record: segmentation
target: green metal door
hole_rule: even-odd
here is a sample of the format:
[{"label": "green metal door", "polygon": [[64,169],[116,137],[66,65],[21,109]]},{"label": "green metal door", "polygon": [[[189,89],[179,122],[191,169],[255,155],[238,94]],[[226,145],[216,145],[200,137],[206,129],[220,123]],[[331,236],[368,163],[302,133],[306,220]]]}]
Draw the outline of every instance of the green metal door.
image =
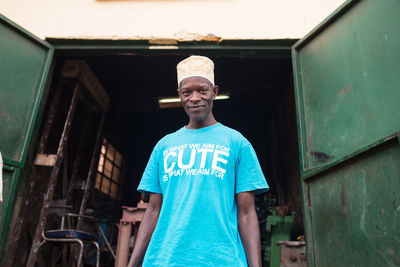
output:
[{"label": "green metal door", "polygon": [[363,1],[348,1],[308,35],[296,43],[292,49],[293,66],[294,70],[302,183],[302,192],[304,205],[309,266],[400,266],[400,149],[398,135],[400,128],[400,114],[398,110],[400,103],[400,2],[396,0],[365,0]]},{"label": "green metal door", "polygon": [[0,15],[0,138],[0,151],[2,152],[4,164],[3,181],[3,201],[0,205],[0,253],[4,244],[14,201],[15,192],[21,175],[21,171],[26,165],[26,159],[33,132],[37,126],[39,109],[44,91],[45,85],[51,62],[54,50],[52,46],[22,29],[4,17]]}]

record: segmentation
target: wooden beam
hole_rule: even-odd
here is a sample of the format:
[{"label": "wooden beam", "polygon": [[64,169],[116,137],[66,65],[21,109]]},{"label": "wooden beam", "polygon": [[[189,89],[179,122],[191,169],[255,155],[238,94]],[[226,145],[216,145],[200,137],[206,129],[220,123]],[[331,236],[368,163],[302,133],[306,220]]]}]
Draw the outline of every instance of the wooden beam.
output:
[{"label": "wooden beam", "polygon": [[54,166],[56,159],[57,154],[37,154],[35,159],[34,164],[37,166]]},{"label": "wooden beam", "polygon": [[91,94],[99,104],[103,110],[108,110],[109,102],[109,97],[101,84],[85,61],[81,60],[67,60],[64,65],[61,74],[63,77],[72,78],[80,78],[85,86]]}]

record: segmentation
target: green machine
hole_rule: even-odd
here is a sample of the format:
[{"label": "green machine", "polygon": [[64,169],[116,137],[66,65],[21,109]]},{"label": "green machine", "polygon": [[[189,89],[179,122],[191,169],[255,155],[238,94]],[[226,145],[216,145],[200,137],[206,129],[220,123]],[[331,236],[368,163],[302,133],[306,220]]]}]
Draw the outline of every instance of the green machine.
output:
[{"label": "green machine", "polygon": [[290,239],[292,226],[293,226],[295,216],[295,212],[282,212],[282,210],[278,211],[279,207],[276,206],[276,199],[274,195],[268,193],[264,196],[262,204],[264,209],[259,209],[259,214],[257,215],[261,218],[264,218],[260,224],[263,243],[263,247],[264,253],[263,257],[264,261],[264,266],[276,267],[280,267],[280,247],[278,244],[279,241],[289,241]]},{"label": "green machine", "polygon": [[267,236],[267,246],[264,253],[264,260],[269,263],[270,267],[280,267],[280,247],[278,244],[279,241],[286,241],[290,240],[290,235],[292,227],[294,220],[295,213],[293,211],[288,215],[282,216],[277,213],[276,207],[269,207],[270,214],[267,218],[266,228]]}]

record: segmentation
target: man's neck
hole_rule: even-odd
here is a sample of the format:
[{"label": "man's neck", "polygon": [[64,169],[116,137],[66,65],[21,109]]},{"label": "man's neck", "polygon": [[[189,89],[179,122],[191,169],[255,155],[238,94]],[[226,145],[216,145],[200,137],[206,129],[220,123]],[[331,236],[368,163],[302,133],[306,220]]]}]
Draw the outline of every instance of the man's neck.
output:
[{"label": "man's neck", "polygon": [[199,121],[197,120],[192,120],[191,118],[187,126],[186,125],[186,129],[198,129],[206,127],[211,126],[217,123],[217,122],[212,114],[211,116],[204,120]]}]

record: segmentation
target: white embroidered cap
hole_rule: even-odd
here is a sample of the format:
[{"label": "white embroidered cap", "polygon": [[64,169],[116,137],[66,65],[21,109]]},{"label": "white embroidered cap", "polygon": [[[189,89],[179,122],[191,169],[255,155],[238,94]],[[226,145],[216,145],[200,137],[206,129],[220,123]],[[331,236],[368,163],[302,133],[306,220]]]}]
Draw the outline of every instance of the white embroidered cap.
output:
[{"label": "white embroidered cap", "polygon": [[178,63],[177,67],[178,85],[179,86],[182,80],[189,77],[198,76],[205,78],[211,82],[214,86],[214,65],[213,61],[206,57],[202,56],[198,56],[194,55],[187,58]]}]

